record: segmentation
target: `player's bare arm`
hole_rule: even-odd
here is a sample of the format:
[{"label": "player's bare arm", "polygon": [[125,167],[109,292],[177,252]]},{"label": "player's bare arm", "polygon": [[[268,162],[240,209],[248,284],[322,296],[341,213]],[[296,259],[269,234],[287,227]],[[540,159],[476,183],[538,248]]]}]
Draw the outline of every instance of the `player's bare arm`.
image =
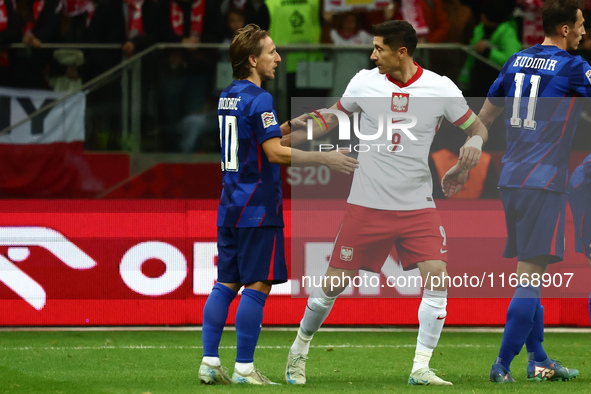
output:
[{"label": "player's bare arm", "polygon": [[477,165],[482,152],[482,147],[488,139],[488,129],[481,120],[477,117],[474,121],[465,131],[469,137],[465,144],[461,147],[458,161],[451,169],[447,171],[441,181],[442,191],[446,197],[450,197],[454,194],[459,192],[467,180],[468,176],[469,170]]},{"label": "player's bare arm", "polygon": [[[321,113],[326,123],[327,128],[318,124],[317,122],[312,122],[312,134],[311,138],[308,138],[307,121],[313,117],[306,113],[299,116],[293,119],[290,122],[286,122],[281,125],[281,129],[283,136],[281,144],[285,146],[296,146],[303,143],[307,140],[320,138],[335,128],[338,124],[338,119],[336,115],[322,112],[325,108],[321,109],[317,109],[315,112]],[[337,110],[339,109],[336,103],[327,109],[331,110]]]},{"label": "player's bare arm", "polygon": [[479,113],[478,117],[483,124],[488,131],[494,121],[502,112],[504,107],[495,105],[487,98],[484,103]]},{"label": "player's bare arm", "polygon": [[358,161],[345,155],[348,151],[344,150],[325,152],[307,152],[297,149],[287,147],[282,145],[279,138],[271,138],[262,143],[262,147],[270,162],[274,164],[290,165],[299,167],[303,166],[326,165],[332,170],[340,172],[345,174],[349,174],[355,170],[358,166]]},{"label": "player's bare arm", "polygon": [[460,158],[457,164],[448,171],[441,180],[441,185],[443,193],[446,197],[451,197],[454,193],[458,193],[467,179],[468,173],[465,166],[461,164],[462,159],[467,163],[473,163],[475,155],[479,158],[481,154],[481,150],[472,147],[466,149],[473,136],[480,136],[482,139],[482,145],[488,141],[488,131],[493,122],[503,112],[503,107],[495,106],[487,98],[475,122],[465,130],[470,137],[460,151]]},{"label": "player's bare arm", "polygon": [[448,198],[459,192],[467,180],[469,172],[468,170],[464,170],[457,162],[452,168],[450,168],[442,178],[441,183],[441,187],[444,195]]},{"label": "player's bare arm", "polygon": [[465,131],[469,138],[466,142],[460,149],[458,163],[464,169],[468,171],[477,165],[481,155],[482,147],[488,140],[488,130],[477,116],[474,121]]}]

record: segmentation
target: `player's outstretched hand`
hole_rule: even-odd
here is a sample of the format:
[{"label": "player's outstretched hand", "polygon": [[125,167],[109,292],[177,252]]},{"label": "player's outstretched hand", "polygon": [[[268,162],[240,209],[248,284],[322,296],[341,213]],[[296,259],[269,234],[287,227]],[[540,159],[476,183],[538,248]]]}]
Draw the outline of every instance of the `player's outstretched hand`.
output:
[{"label": "player's outstretched hand", "polygon": [[308,119],[312,119],[312,116],[306,113],[303,114],[291,120],[291,125],[292,131],[297,131],[301,130],[305,131],[307,128],[307,121]]},{"label": "player's outstretched hand", "polygon": [[461,167],[466,171],[468,171],[473,168],[478,164],[481,154],[481,150],[474,147],[470,147],[462,146],[460,149],[459,159],[458,162]]},{"label": "player's outstretched hand", "polygon": [[340,172],[345,174],[349,174],[357,168],[359,163],[356,159],[347,156],[345,155],[351,152],[348,150],[336,150],[325,153],[326,157],[326,165],[332,170]]},{"label": "player's outstretched hand", "polygon": [[446,172],[441,181],[441,185],[443,193],[448,198],[459,192],[466,181],[468,176],[468,170],[463,169],[459,161],[451,169]]},{"label": "player's outstretched hand", "polygon": [[460,149],[458,164],[462,167],[463,170],[470,170],[478,164],[482,152],[483,138],[479,135],[472,135]]}]

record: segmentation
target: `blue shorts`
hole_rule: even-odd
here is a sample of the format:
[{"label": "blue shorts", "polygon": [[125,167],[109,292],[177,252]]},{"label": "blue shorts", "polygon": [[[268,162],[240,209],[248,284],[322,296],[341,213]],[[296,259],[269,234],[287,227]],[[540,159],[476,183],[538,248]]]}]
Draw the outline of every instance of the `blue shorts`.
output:
[{"label": "blue shorts", "polygon": [[218,227],[218,261],[217,265],[218,275],[217,282],[249,284],[260,281],[270,281],[275,284],[287,282],[287,269],[284,248],[284,235],[282,227],[263,227],[241,228]]},{"label": "blue shorts", "polygon": [[575,251],[586,255],[586,257],[591,258],[591,184],[582,184],[576,188],[569,184],[568,195],[568,199],[573,215],[575,231]]},{"label": "blue shorts", "polygon": [[564,235],[567,194],[558,192],[535,189],[501,188],[500,190],[505,212],[507,231],[507,241],[503,256],[507,258],[517,257],[520,262],[537,257],[548,256],[548,263],[555,263],[563,260],[564,254]]}]

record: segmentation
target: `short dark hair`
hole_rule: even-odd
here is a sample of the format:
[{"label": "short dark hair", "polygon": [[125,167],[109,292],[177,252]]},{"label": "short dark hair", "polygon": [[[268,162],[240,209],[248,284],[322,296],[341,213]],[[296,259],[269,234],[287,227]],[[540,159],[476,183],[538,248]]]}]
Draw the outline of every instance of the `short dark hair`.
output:
[{"label": "short dark hair", "polygon": [[233,77],[236,79],[245,79],[249,77],[251,73],[251,67],[248,59],[250,55],[259,56],[262,52],[263,45],[260,41],[269,35],[268,31],[261,29],[257,24],[249,24],[244,27],[237,30],[230,45],[229,51],[233,72]]},{"label": "short dark hair", "polygon": [[411,24],[402,20],[391,20],[372,26],[372,34],[375,36],[383,37],[384,44],[389,46],[393,51],[401,47],[406,47],[409,55],[412,56],[417,45],[417,35],[415,30]]},{"label": "short dark hair", "polygon": [[573,27],[577,19],[577,10],[584,10],[580,0],[546,0],[542,8],[542,12],[543,28],[545,36],[552,37],[557,35],[556,27],[567,25]]}]

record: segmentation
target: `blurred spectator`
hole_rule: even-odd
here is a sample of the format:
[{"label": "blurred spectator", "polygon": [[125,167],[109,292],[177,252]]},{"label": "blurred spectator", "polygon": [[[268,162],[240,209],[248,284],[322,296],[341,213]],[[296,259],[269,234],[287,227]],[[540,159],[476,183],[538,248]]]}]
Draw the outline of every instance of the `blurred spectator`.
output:
[{"label": "blurred spectator", "polygon": [[414,28],[417,33],[419,43],[425,43],[427,40],[427,35],[431,32],[424,14],[423,13],[423,7],[422,0],[392,0],[392,7],[386,10],[384,14],[386,20],[391,19],[404,20],[410,23]]},{"label": "blurred spectator", "polygon": [[523,47],[530,47],[536,44],[541,44],[544,39],[544,33],[543,29],[541,8],[544,4],[544,0],[517,0],[517,4],[521,12],[521,33],[520,35]]},{"label": "blurred spectator", "polygon": [[[440,43],[444,42],[450,29],[450,25],[441,0],[418,0],[417,2],[420,7],[424,19],[429,31],[424,37],[426,43]],[[432,70],[438,73],[445,74],[448,63],[444,54],[443,50],[425,50],[419,49],[415,54],[415,59],[420,63]]]},{"label": "blurred spectator", "polygon": [[[104,0],[97,4],[95,12],[90,21],[87,32],[88,42],[106,44],[121,44],[121,50],[85,50],[86,66],[87,74],[85,79],[93,78],[121,63],[123,57],[129,57],[153,44],[158,30],[156,3],[152,0]],[[117,79],[101,87],[87,95],[88,107],[87,112],[89,137],[86,142],[94,149],[120,149],[127,141],[121,141],[122,120],[121,113],[122,109],[121,94],[122,87],[121,80]],[[142,104],[144,108],[149,104],[147,99],[153,79],[153,63],[145,59],[142,63]],[[144,118],[150,111],[142,110]],[[150,124],[155,122],[147,122],[142,118],[143,123]]]},{"label": "blurred spectator", "polygon": [[230,44],[233,38],[235,32],[240,28],[246,26],[245,17],[245,13],[243,10],[233,6],[231,6],[225,13],[226,18],[225,19],[226,23],[225,28],[224,40],[223,38],[222,43],[226,44]]},{"label": "blurred spectator", "polygon": [[[361,69],[369,68],[370,64],[370,60],[368,55],[369,51],[364,49],[359,51],[343,50],[335,48],[333,53],[334,75],[333,87],[330,95],[334,97],[340,97],[343,93],[350,79]],[[364,45],[369,46],[373,44],[373,36],[362,28],[361,21],[364,15],[356,12],[348,12],[346,13],[336,14],[333,19],[335,28],[331,29],[330,34],[331,41],[337,46],[342,45]]]},{"label": "blurred spectator", "polygon": [[61,11],[63,18],[61,28],[62,41],[68,43],[83,43],[87,42],[87,29],[94,14],[95,10],[95,4],[90,0],[61,0]]},{"label": "blurred spectator", "polygon": [[462,3],[461,0],[442,0],[444,9],[448,18],[450,24],[450,28],[444,42],[454,43],[468,44],[472,35],[475,23],[471,8]]},{"label": "blurred spectator", "polygon": [[330,36],[332,43],[339,45],[372,45],[373,41],[373,36],[361,27],[361,14],[352,12],[344,13],[335,16],[335,28],[331,29]]},{"label": "blurred spectator", "polygon": [[[52,89],[58,91],[68,91],[81,87],[83,80],[87,74],[83,66],[85,62],[84,52],[80,50],[70,49],[59,49],[54,51],[53,56],[55,60],[52,65],[51,74],[49,78],[49,84]],[[90,0],[60,0],[62,18],[60,36],[60,42],[69,43],[86,43],[88,39],[87,30],[95,10],[95,4]]]},{"label": "blurred spectator", "polygon": [[[114,43],[121,44],[123,54],[128,57],[154,44],[157,33],[157,8],[154,0],[105,0],[98,4],[88,27],[88,43]],[[103,72],[121,62],[122,54],[109,51],[93,55],[92,63],[96,67],[95,74]]]},{"label": "blurred spectator", "polygon": [[[512,16],[515,5],[515,0],[484,0],[482,6],[481,23],[475,27],[470,44],[474,51],[501,67],[514,53],[521,50],[521,43],[518,36],[516,23]],[[460,75],[460,86],[464,91],[464,96],[481,97],[486,95],[490,86],[498,75],[498,70],[478,60],[473,56],[468,56]]]},{"label": "blurred spectator", "polygon": [[440,43],[445,42],[450,28],[450,23],[442,2],[442,0],[418,0],[418,3],[422,11],[423,17],[429,30],[425,37],[427,43]]},{"label": "blurred spectator", "polygon": [[245,25],[251,23],[255,23],[263,29],[268,30],[270,26],[270,17],[269,12],[264,0],[247,0],[244,10],[245,12]]},{"label": "blurred spectator", "polygon": [[[225,23],[220,23],[220,21],[225,22],[230,11],[235,15],[236,11],[244,17],[244,25],[251,23],[255,23],[263,29],[268,30],[270,25],[270,15],[265,0],[206,0],[206,4],[204,32],[204,38],[203,42],[214,42],[221,43],[227,41],[230,37],[230,30]],[[208,20],[211,24],[207,24]]]},{"label": "blurred spectator", "polygon": [[28,48],[15,50],[14,63],[14,86],[26,88],[48,89],[48,82],[47,78],[52,60],[52,50],[40,49],[43,42],[55,43],[60,41],[60,32],[61,16],[60,12],[61,5],[58,0],[18,0],[16,10],[23,33],[22,41]]},{"label": "blurred spectator", "polygon": [[[456,43],[466,45],[468,44],[472,35],[475,25],[471,9],[459,0],[442,0],[442,4],[448,18],[450,26],[444,41],[450,43]],[[461,70],[466,60],[466,52],[460,49],[438,49],[431,50],[430,63],[430,68],[434,71],[451,79],[457,81]]]},{"label": "blurred spectator", "polygon": [[[281,0],[265,0],[270,16],[270,35],[277,46],[292,44],[319,44],[321,36],[321,0],[302,0],[286,2]],[[324,54],[320,51],[287,51],[283,50],[282,55],[287,74],[287,97],[307,97],[320,95],[324,93],[312,87],[308,80],[309,76],[314,73],[308,67],[315,62],[324,62]],[[305,67],[296,73],[299,62],[303,62]]]},{"label": "blurred spectator", "polygon": [[84,54],[81,50],[75,49],[59,49],[54,51],[53,55],[55,60],[62,67],[63,72],[55,76],[49,77],[49,86],[56,91],[74,91],[80,89],[82,85],[82,80],[77,69],[84,64]]},{"label": "blurred spectator", "polygon": [[264,30],[268,30],[270,25],[270,19],[269,12],[264,0],[222,0],[220,8],[222,14],[226,15],[231,8],[241,10],[244,14],[245,19],[244,24],[245,25],[252,23],[256,24]]},{"label": "blurred spectator", "polygon": [[0,86],[11,86],[12,82],[12,75],[11,58],[14,51],[10,51],[8,48],[9,44],[21,42],[22,38],[22,34],[15,10],[13,0],[0,0]]},{"label": "blurred spectator", "polygon": [[[160,127],[159,150],[167,152],[192,152],[198,143],[197,135],[203,133],[208,136],[219,136],[207,129],[206,112],[208,99],[212,92],[217,55],[216,50],[200,49],[172,49],[160,54],[158,86],[160,115]],[[214,18],[207,11],[218,12],[220,4],[210,0],[161,0],[159,4],[159,30],[158,41],[194,44],[213,38],[217,41],[221,38],[210,32],[214,25],[209,18]],[[208,35],[205,34],[206,22],[212,27]],[[215,30],[220,31],[217,25]]]},{"label": "blurred spectator", "polygon": [[33,48],[39,48],[43,42],[59,42],[61,18],[60,12],[61,8],[61,3],[57,0],[17,0],[17,6],[16,10],[20,17],[23,30],[23,43]]}]

